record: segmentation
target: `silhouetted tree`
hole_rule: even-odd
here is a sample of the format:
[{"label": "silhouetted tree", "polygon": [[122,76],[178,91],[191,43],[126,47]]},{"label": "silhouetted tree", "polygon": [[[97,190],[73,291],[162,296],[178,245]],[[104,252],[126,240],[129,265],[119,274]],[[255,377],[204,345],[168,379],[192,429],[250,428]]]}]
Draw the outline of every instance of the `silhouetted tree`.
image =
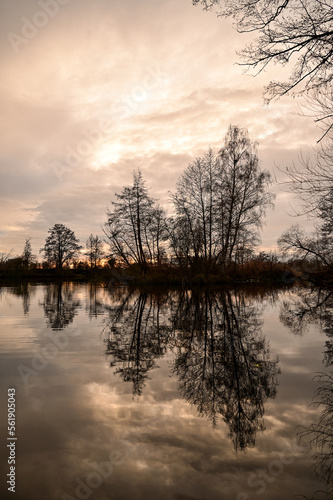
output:
[{"label": "silhouetted tree", "polygon": [[284,82],[271,82],[267,88],[265,95],[267,100],[280,96],[296,88],[300,92],[324,89],[332,82],[333,48],[333,11],[331,1],[314,0],[193,0],[194,5],[200,3],[207,9],[215,5],[221,6],[219,16],[231,16],[235,19],[237,31],[242,33],[247,32],[255,32],[259,34],[256,40],[240,53],[245,64],[261,71],[271,62],[278,63],[285,65],[293,59],[294,65],[288,80]]},{"label": "silhouetted tree", "polygon": [[96,268],[99,264],[105,253],[103,249],[103,241],[98,235],[94,236],[91,233],[90,235],[86,242],[86,247],[87,249],[86,254],[88,257],[91,269],[92,268]]},{"label": "silhouetted tree", "polygon": [[317,262],[320,262],[326,266],[333,265],[333,176],[332,181],[331,188],[316,201],[315,212],[320,222],[317,226],[315,233],[309,236],[305,235],[304,231],[297,225],[291,227],[289,230],[282,234],[278,241],[279,248],[286,252],[292,249],[297,256],[306,258],[307,256],[311,256],[315,258]]},{"label": "silhouetted tree", "polygon": [[281,251],[287,253],[291,250],[297,257],[305,259],[310,256],[315,259],[316,262],[328,266],[333,262],[332,244],[333,242],[331,234],[323,234],[321,230],[310,236],[305,234],[305,233],[299,225],[294,225],[282,234],[278,240],[278,245]]},{"label": "silhouetted tree", "polygon": [[79,245],[79,241],[75,236],[74,232],[62,224],[56,224],[49,230],[49,234],[44,247],[39,251],[44,254],[44,256],[48,263],[55,265],[58,269],[62,269],[65,263],[69,264],[71,261],[77,254],[82,247]]},{"label": "silhouetted tree", "polygon": [[26,238],[24,249],[21,257],[23,266],[26,270],[30,269],[32,266],[36,261],[36,256],[33,254],[32,249],[31,242],[31,238],[27,239]]},{"label": "silhouetted tree", "polygon": [[172,197],[178,218],[170,220],[170,244],[179,263],[189,260],[192,267],[201,267],[208,272],[218,264],[227,267],[240,251],[245,252],[246,248],[253,250],[254,245],[258,242],[258,230],[261,226],[266,209],[272,202],[272,194],[268,192],[270,174],[266,171],[262,171],[259,167],[255,144],[250,141],[247,131],[236,126],[230,126],[222,148],[216,156],[211,149],[203,158],[198,158],[186,168],[177,185],[177,192]]},{"label": "silhouetted tree", "polygon": [[134,173],[133,178],[133,185],[124,187],[121,194],[116,194],[117,201],[112,202],[113,210],[107,212],[108,220],[104,226],[104,231],[111,250],[110,255],[128,266],[133,263],[137,263],[143,273],[147,270],[149,263],[157,263],[161,260],[162,254],[161,246],[166,237],[165,229],[163,221],[164,217],[163,211],[148,194],[148,190],[143,179],[141,172],[139,171]]},{"label": "silhouetted tree", "polygon": [[219,153],[221,161],[221,174],[218,184],[219,201],[218,206],[218,222],[221,228],[222,246],[219,257],[224,262],[230,262],[234,254],[235,249],[239,240],[249,233],[256,236],[256,230],[261,227],[267,207],[272,204],[273,196],[268,190],[271,179],[269,172],[260,169],[256,149],[256,144],[250,141],[247,130],[234,126],[230,126],[222,148]]},{"label": "silhouetted tree", "polygon": [[[218,159],[210,148],[208,152],[204,157],[196,159],[193,163],[188,166],[182,174],[177,184],[177,190],[176,194],[172,196],[178,218],[178,228],[183,227],[182,233],[185,235],[185,250],[182,250],[184,243],[177,238],[172,243],[176,256],[186,252],[196,266],[200,259],[204,264],[205,268],[211,266],[215,257],[218,243],[216,229],[214,226],[216,215],[216,195],[217,181],[220,171],[220,167]],[[172,235],[176,236],[175,231]]]},{"label": "silhouetted tree", "polygon": [[10,256],[13,250],[9,251],[11,252],[0,252],[0,269],[10,258]]}]

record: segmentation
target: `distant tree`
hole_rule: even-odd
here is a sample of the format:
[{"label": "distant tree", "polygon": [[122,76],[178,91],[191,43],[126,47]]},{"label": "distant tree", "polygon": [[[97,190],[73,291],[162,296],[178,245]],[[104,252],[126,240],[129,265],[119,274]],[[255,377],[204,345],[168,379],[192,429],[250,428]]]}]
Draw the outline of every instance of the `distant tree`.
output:
[{"label": "distant tree", "polygon": [[103,241],[98,235],[94,236],[91,233],[90,235],[86,242],[86,247],[87,249],[86,254],[88,257],[91,269],[92,268],[96,268],[99,264],[105,253],[103,249]]},{"label": "distant tree", "polygon": [[45,258],[49,264],[55,265],[57,269],[62,269],[65,263],[69,264],[71,261],[77,254],[82,247],[79,245],[79,241],[75,236],[74,232],[62,224],[56,224],[48,231],[49,235],[45,243],[44,247],[39,250],[43,253]]},{"label": "distant tree", "polygon": [[145,272],[150,264],[156,264],[161,260],[163,243],[166,238],[165,219],[163,210],[157,206],[155,200],[149,196],[147,187],[140,171],[133,173],[133,182],[132,186],[125,186],[120,194],[116,194],[117,201],[112,202],[113,208],[107,212],[108,219],[104,226],[104,232],[111,249],[110,256],[115,258],[128,266],[134,263],[138,264],[142,272]]},{"label": "distant tree", "polygon": [[0,268],[2,268],[5,263],[10,259],[11,254],[13,250],[9,251],[11,252],[0,252]]},{"label": "distant tree", "polygon": [[179,216],[177,217],[170,217],[168,220],[167,227],[170,249],[172,253],[171,260],[172,263],[176,263],[183,270],[184,270],[190,267],[192,260],[192,244],[193,236],[190,232],[188,218]]},{"label": "distant tree", "polygon": [[21,258],[22,258],[22,262],[24,269],[30,269],[32,266],[36,261],[36,256],[33,254],[32,249],[31,242],[31,238],[27,238],[29,239],[26,239],[24,249]]}]

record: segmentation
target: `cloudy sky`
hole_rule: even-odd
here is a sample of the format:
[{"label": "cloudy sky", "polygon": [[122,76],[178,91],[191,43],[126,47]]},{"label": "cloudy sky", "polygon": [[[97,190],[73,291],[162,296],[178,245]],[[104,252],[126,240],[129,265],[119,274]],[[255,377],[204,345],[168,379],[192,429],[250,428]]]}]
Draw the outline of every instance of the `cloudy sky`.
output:
[{"label": "cloudy sky", "polygon": [[[197,156],[205,152],[209,146],[219,148],[230,124],[248,128],[251,138],[258,141],[261,166],[273,172],[276,164],[283,167],[297,161],[301,149],[306,152],[314,145],[319,134],[311,119],[299,115],[300,99],[283,98],[265,108],[262,99],[262,88],[272,79],[279,79],[287,71],[275,65],[255,78],[236,65],[238,51],[248,40],[233,29],[231,21],[218,18],[214,12],[205,13],[190,0],[2,0],[0,20],[1,40],[0,54],[2,69],[0,84],[1,115],[0,252],[12,250],[14,255],[22,252],[25,239],[30,237],[35,254],[43,246],[48,229],[56,223],[68,225],[84,243],[90,233],[101,235],[106,212],[116,192],[130,182],[132,169],[141,168],[152,195],[168,206],[168,191],[173,191],[179,174]],[[276,185],[272,188],[277,195],[275,209],[268,212],[262,235],[262,248],[273,249],[281,232],[297,221],[289,215],[291,196]]]}]

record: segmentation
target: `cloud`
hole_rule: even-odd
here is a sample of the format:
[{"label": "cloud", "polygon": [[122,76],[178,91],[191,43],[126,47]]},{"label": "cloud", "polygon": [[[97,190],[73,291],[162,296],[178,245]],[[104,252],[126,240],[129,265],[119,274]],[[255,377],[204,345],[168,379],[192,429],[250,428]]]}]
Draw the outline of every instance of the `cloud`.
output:
[{"label": "cloud", "polygon": [[[265,109],[262,104],[262,90],[277,70],[273,68],[255,78],[243,74],[241,67],[234,64],[237,59],[236,53],[251,37],[242,37],[233,30],[229,21],[193,7],[191,2],[144,0],[140,2],[71,0],[15,53],[8,37],[9,32],[21,35],[26,18],[30,23],[41,8],[39,2],[19,0],[15,2],[4,2],[0,24],[0,33],[4,42],[0,50],[4,76],[0,85],[0,102],[3,112],[0,139],[1,156],[0,160],[2,209],[0,252],[13,247],[18,251],[26,234],[31,235],[33,247],[41,248],[50,222],[66,221],[84,238],[95,232],[104,218],[105,206],[123,184],[128,184],[133,169],[141,167],[153,194],[167,204],[168,190],[174,190],[178,176],[191,160],[211,147],[219,148],[230,123],[248,127],[252,140],[259,140],[263,166],[272,169],[275,161],[294,157],[299,147],[314,141],[314,129],[310,120],[299,117],[297,103],[286,98]],[[270,223],[267,230],[271,241],[273,231]],[[22,217],[23,209],[30,213],[30,218]]]}]

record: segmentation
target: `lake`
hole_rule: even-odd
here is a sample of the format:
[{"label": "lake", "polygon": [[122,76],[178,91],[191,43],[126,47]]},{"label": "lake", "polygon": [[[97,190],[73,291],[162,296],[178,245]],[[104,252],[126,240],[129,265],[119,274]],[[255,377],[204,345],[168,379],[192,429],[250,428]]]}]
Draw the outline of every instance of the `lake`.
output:
[{"label": "lake", "polygon": [[[330,292],[296,287],[285,290],[253,289],[198,291],[183,290],[137,291],[83,283],[26,284],[0,288],[1,374],[1,450],[2,498],[33,500],[74,499],[125,500],[206,500],[291,499],[298,495],[313,496],[317,490],[328,490],[332,475],[332,419],[333,299]],[[15,389],[15,436],[7,436],[7,389]],[[15,459],[15,495],[5,486],[10,449],[5,442],[10,442]],[[316,446],[311,440],[323,437],[323,428],[327,437]],[[329,498],[323,494],[317,494],[314,498]],[[314,400],[323,404],[310,405]]]}]

